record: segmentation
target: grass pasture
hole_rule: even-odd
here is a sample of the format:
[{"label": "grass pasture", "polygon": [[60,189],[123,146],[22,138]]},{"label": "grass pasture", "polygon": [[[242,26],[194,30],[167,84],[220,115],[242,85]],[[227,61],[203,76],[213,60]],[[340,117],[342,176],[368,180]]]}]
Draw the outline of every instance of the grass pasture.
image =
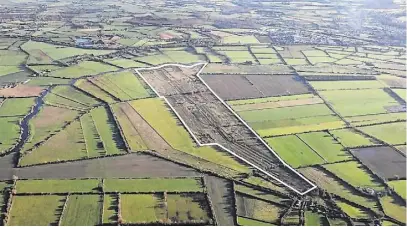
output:
[{"label": "grass pasture", "polygon": [[202,192],[203,186],[200,178],[149,178],[145,179],[106,179],[104,185],[104,190],[107,192],[116,192],[114,191],[123,192],[147,193],[156,192],[165,192],[163,191],[172,192]]},{"label": "grass pasture", "polygon": [[272,226],[273,224],[265,222],[259,221],[252,219],[244,217],[237,216],[237,222],[239,226]]},{"label": "grass pasture", "polygon": [[107,54],[112,52],[114,51],[108,50],[99,50],[83,49],[71,47],[64,47],[41,42],[29,41],[28,41],[21,46],[21,48],[29,53],[33,50],[40,50],[50,57],[51,58],[55,60],[58,60],[74,56],[88,54],[92,54],[97,56]]},{"label": "grass pasture", "polygon": [[6,98],[2,103],[0,107],[0,117],[13,116],[24,116],[28,114],[31,110],[32,106],[34,106],[35,102],[35,98]]},{"label": "grass pasture", "polygon": [[95,108],[90,111],[94,124],[98,133],[103,144],[103,147],[107,155],[118,154],[122,154],[126,152],[124,143],[120,135],[119,129],[117,127],[114,120],[113,116],[107,108],[102,106],[102,107]]},{"label": "grass pasture", "polygon": [[128,71],[124,71],[124,72],[104,74],[104,75],[92,78],[90,81],[111,95],[122,101],[130,100],[139,98],[143,98],[150,97],[150,92],[142,83],[132,72]]},{"label": "grass pasture", "polygon": [[136,122],[134,122],[133,116],[138,113],[133,109],[129,103],[120,103],[112,105],[112,109],[117,120],[122,130],[123,136],[127,143],[130,149],[134,152],[149,149],[145,143],[139,133],[140,128],[138,126]]},{"label": "grass pasture", "polygon": [[26,60],[27,57],[25,53],[20,51],[8,50],[0,50],[0,66],[17,66],[23,64]]},{"label": "grass pasture", "polygon": [[325,165],[324,164],[324,168],[338,177],[355,187],[369,188],[377,190],[383,190],[384,186],[374,176],[367,172],[364,166],[355,161],[348,161],[350,162],[345,162]]},{"label": "grass pasture", "polygon": [[13,226],[41,226],[56,225],[58,221],[60,215],[57,210],[63,206],[65,200],[65,196],[49,195],[43,196],[14,196],[13,198],[12,205],[9,216],[8,225]]},{"label": "grass pasture", "polygon": [[209,206],[204,195],[205,194],[167,194],[168,217],[170,222],[175,224],[186,223],[184,224],[191,223],[195,223],[210,224],[211,220],[209,214]]},{"label": "grass pasture", "polygon": [[57,86],[53,88],[51,92],[59,96],[76,102],[89,107],[95,106],[99,104],[100,104],[100,102],[92,97],[86,94],[79,90],[78,90],[73,87],[69,86]]},{"label": "grass pasture", "polygon": [[354,189],[347,186],[342,182],[332,177],[329,172],[319,169],[312,167],[308,167],[306,168],[299,169],[299,172],[312,181],[319,187],[327,191],[328,192],[336,195],[358,204],[364,207],[369,208],[375,211],[375,212],[379,212],[378,204],[375,199],[366,196],[358,192]]},{"label": "grass pasture", "polygon": [[348,121],[354,126],[361,126],[386,123],[401,121],[405,121],[406,119],[406,113],[404,112],[396,112],[394,113],[388,113],[380,114],[368,115],[358,116],[348,117],[344,119]]},{"label": "grass pasture", "polygon": [[267,138],[266,141],[281,158],[291,166],[295,168],[311,165],[319,164],[323,164],[325,162],[315,151],[310,148],[302,141],[298,137],[294,135],[290,135],[288,136],[283,136],[279,137]]},{"label": "grass pasture", "polygon": [[345,202],[336,202],[336,203],[341,209],[344,212],[350,217],[354,219],[368,219],[372,217],[365,211],[361,209],[351,205]]},{"label": "grass pasture", "polygon": [[109,65],[98,62],[88,61],[84,61],[80,63],[79,64],[53,71],[48,75],[52,77],[63,78],[76,78],[84,76],[90,76],[105,72],[114,71],[115,71],[119,68]]},{"label": "grass pasture", "polygon": [[106,194],[104,195],[104,199],[103,210],[104,208],[103,215],[103,224],[115,224],[117,221],[117,213],[118,205],[117,196],[114,194]]},{"label": "grass pasture", "polygon": [[87,113],[80,118],[81,126],[83,131],[86,148],[88,155],[88,157],[93,157],[102,156],[106,154],[106,153],[103,147],[103,143],[98,133],[95,125],[93,121],[92,117],[90,113]]},{"label": "grass pasture", "polygon": [[55,132],[63,127],[67,123],[73,121],[75,117],[79,116],[79,112],[74,110],[57,107],[54,106],[44,105],[39,112],[35,117],[31,119],[30,124],[30,135],[25,145],[23,150],[27,150],[33,147],[37,143],[44,140],[48,136],[55,133]]},{"label": "grass pasture", "polygon": [[298,135],[298,137],[315,151],[328,163],[333,162],[337,162],[342,161],[349,160],[353,157],[346,151],[345,151],[344,147],[333,139],[328,133],[324,132],[314,132],[310,133],[302,134]]},{"label": "grass pasture", "polygon": [[391,106],[397,106],[400,104],[384,91],[381,89],[368,89],[366,90],[341,90],[321,91],[320,93],[322,97],[332,104],[333,108],[340,114],[345,117],[352,116],[372,114],[379,114],[388,112],[387,108]]},{"label": "grass pasture", "polygon": [[94,226],[100,224],[101,208],[102,204],[101,203],[101,195],[70,195],[68,198],[67,206],[63,214],[63,217],[61,221],[61,226]]},{"label": "grass pasture", "polygon": [[320,91],[331,90],[343,90],[362,89],[378,89],[386,87],[380,82],[375,80],[367,80],[365,81],[310,81],[310,83],[315,89]]},{"label": "grass pasture", "polygon": [[315,212],[309,211],[305,211],[304,215],[305,221],[305,226],[328,226],[329,224],[327,222],[326,218],[321,214]]},{"label": "grass pasture", "polygon": [[237,195],[236,199],[237,215],[243,217],[254,219],[259,221],[266,222],[273,224],[277,224],[280,216],[285,209],[283,208],[267,202],[240,195]]},{"label": "grass pasture", "polygon": [[51,179],[49,180],[18,180],[16,184],[16,189],[17,193],[55,193],[76,192],[98,192],[98,188],[100,180],[96,179],[76,180]]},{"label": "grass pasture", "polygon": [[0,153],[4,152],[13,147],[18,141],[20,135],[20,131],[19,122],[20,118],[16,117],[0,117],[0,135],[2,135],[0,138]]},{"label": "grass pasture", "polygon": [[399,201],[390,196],[380,197],[380,202],[383,208],[385,214],[403,223],[406,223],[406,206],[404,205]]},{"label": "grass pasture", "polygon": [[369,126],[362,127],[358,128],[358,129],[367,134],[373,137],[383,141],[390,144],[405,144],[406,142],[406,126],[405,122],[397,122],[395,123],[381,124]]},{"label": "grass pasture", "polygon": [[45,96],[44,101],[46,104],[58,107],[60,107],[68,109],[76,110],[80,111],[84,111],[88,109],[90,107],[83,104],[77,102],[70,99],[65,98],[57,95],[53,93],[49,93]]},{"label": "grass pasture", "polygon": [[393,189],[398,195],[404,199],[406,199],[406,180],[393,180],[395,181],[391,181],[387,182],[388,185],[393,188]]},{"label": "grass pasture", "polygon": [[92,95],[107,103],[111,103],[115,102],[115,98],[113,96],[96,85],[92,83],[86,79],[80,79],[75,82],[74,86],[82,90],[87,92]]},{"label": "grass pasture", "polygon": [[234,51],[228,50],[224,50],[226,51],[218,51],[219,53],[224,55],[228,57],[232,63],[243,63],[249,61],[253,63],[255,63],[255,60],[248,50],[238,50]]},{"label": "grass pasture", "polygon": [[340,129],[336,130],[330,130],[329,133],[345,147],[356,147],[373,145],[377,145],[378,143],[369,138],[368,139],[365,135],[358,133],[358,132],[351,129]]},{"label": "grass pasture", "polygon": [[15,66],[1,66],[0,64],[0,77],[3,76],[15,73],[22,71],[23,70],[19,68],[21,67]]},{"label": "grass pasture", "polygon": [[124,223],[133,224],[162,223],[166,222],[166,211],[164,203],[164,199],[162,195],[161,196],[154,194],[124,194],[120,196],[121,202],[121,212]]},{"label": "grass pasture", "polygon": [[46,141],[38,147],[33,150],[23,154],[20,158],[19,165],[20,166],[32,165],[37,164],[42,164],[50,162],[58,162],[66,160],[74,160],[86,158],[88,157],[82,131],[81,126],[79,121],[75,121],[72,123],[63,130],[59,132]]}]

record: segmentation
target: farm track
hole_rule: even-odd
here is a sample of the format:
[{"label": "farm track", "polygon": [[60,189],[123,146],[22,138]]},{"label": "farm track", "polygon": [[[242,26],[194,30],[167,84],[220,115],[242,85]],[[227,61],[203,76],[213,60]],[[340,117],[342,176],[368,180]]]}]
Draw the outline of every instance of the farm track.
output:
[{"label": "farm track", "polygon": [[[136,71],[158,96],[164,99],[176,114],[195,140],[199,146],[212,145],[217,145],[257,169],[288,187],[297,193],[303,195],[316,187],[301,175],[287,165],[242,121],[232,110],[227,108],[227,106],[202,80],[198,75],[203,68],[198,67],[203,64],[196,64],[189,67],[178,65],[164,65],[159,67],[142,69]],[[206,91],[202,91],[202,86],[207,87]],[[248,137],[251,142],[251,143],[246,142]],[[254,136],[258,141],[253,141]]]}]

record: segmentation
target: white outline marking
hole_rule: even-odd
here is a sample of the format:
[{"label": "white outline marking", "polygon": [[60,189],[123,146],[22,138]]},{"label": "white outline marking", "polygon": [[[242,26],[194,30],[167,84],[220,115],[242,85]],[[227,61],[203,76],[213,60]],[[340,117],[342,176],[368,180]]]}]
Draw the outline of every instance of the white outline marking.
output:
[{"label": "white outline marking", "polygon": [[[176,115],[181,122],[198,145],[199,146],[217,146],[243,161],[253,167],[270,177],[287,187],[298,194],[304,195],[318,187],[315,185],[282,160],[277,154],[248,124],[226,103],[220,98],[200,76],[200,72],[201,73],[208,63],[197,63],[192,65],[172,64],[165,64],[158,66],[147,68],[138,68],[134,70],[152,90],[156,93],[159,98],[163,99],[171,109]],[[269,173],[242,157],[233,152],[222,145],[217,143],[213,143],[201,144],[197,138],[192,131],[181,117],[165,96],[161,96],[154,88],[144,77],[138,70],[153,70],[158,69],[169,66],[174,66],[188,68],[192,68],[199,65],[203,65],[196,75],[199,79],[223,105],[237,117],[262,143],[273,153],[284,166],[288,168],[303,179],[304,181],[313,186],[305,192],[301,192],[286,183]]]}]

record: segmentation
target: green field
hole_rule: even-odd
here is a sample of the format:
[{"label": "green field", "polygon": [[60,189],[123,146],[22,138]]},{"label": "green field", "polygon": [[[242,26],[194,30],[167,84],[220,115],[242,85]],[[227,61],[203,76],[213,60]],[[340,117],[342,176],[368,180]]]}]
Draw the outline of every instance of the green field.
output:
[{"label": "green field", "polygon": [[239,226],[273,226],[273,224],[265,222],[255,220],[243,217],[237,216],[237,222]]},{"label": "green field", "polygon": [[65,180],[59,179],[61,180],[18,180],[16,184],[17,193],[54,193],[77,192],[98,192],[97,188],[99,184],[100,180],[96,179],[72,180]]},{"label": "green field", "polygon": [[236,199],[237,213],[238,216],[241,216],[254,219],[260,221],[266,222],[273,223],[277,224],[280,216],[285,209],[284,207],[277,206],[273,204],[261,200],[253,199],[254,198],[240,196],[238,195]]},{"label": "green field", "polygon": [[69,84],[70,80],[68,79],[57,78],[45,77],[32,77],[27,83],[27,85],[36,86],[42,86],[59,85],[65,85]]},{"label": "green field", "polygon": [[137,224],[146,223],[144,224],[153,223],[161,223],[166,222],[166,211],[164,203],[163,198],[157,195],[153,194],[124,194],[120,196],[121,202],[121,213],[124,223],[133,224]]},{"label": "green field", "polygon": [[114,191],[123,192],[141,192],[145,193],[152,192],[165,192],[163,191],[172,192],[200,192],[204,189],[200,178],[184,178],[186,179],[178,178],[149,178],[147,179],[106,179],[104,185],[104,191],[109,192],[116,192]]},{"label": "green field", "polygon": [[378,205],[376,200],[370,197],[364,196],[357,192],[353,189],[346,186],[345,184],[338,180],[333,178],[324,171],[322,171],[319,169],[308,167],[310,168],[303,168],[299,170],[299,172],[312,181],[319,187],[327,192],[332,193],[360,205],[371,209],[379,213]]},{"label": "green field", "polygon": [[100,224],[101,208],[102,204],[101,203],[101,195],[70,195],[68,198],[67,206],[63,214],[63,217],[61,221],[61,226],[94,226]]},{"label": "green field", "polygon": [[391,181],[387,182],[390,187],[392,187],[395,192],[404,199],[406,199],[406,180],[394,180],[396,181]]},{"label": "green field", "polygon": [[124,72],[108,74],[92,78],[91,81],[102,89],[118,99],[123,101],[136,99],[141,98],[151,97],[150,92],[142,83],[132,72],[128,71],[124,71]]},{"label": "green field", "polygon": [[358,128],[358,129],[367,134],[373,137],[383,141],[390,144],[405,144],[406,142],[406,126],[405,122],[396,122],[398,123],[378,124],[380,125],[367,126]]},{"label": "green field", "polygon": [[60,216],[60,212],[57,211],[60,206],[61,208],[65,200],[65,196],[49,195],[44,196],[13,196],[12,206],[10,211],[9,218],[7,225],[14,226],[41,226],[56,225]]},{"label": "green field", "polygon": [[99,135],[103,143],[103,147],[107,155],[118,154],[122,154],[126,152],[124,143],[121,137],[117,135],[120,133],[115,123],[113,117],[108,109],[104,107],[93,108],[90,112],[94,123],[94,124]]},{"label": "green field", "polygon": [[290,135],[288,136],[283,136],[279,137],[267,138],[266,141],[281,158],[291,166],[295,168],[311,165],[319,164],[323,164],[325,162],[316,152],[311,149],[295,135]]},{"label": "green field", "polygon": [[130,103],[137,111],[160,135],[174,148],[192,155],[197,156],[217,164],[228,167],[239,172],[248,172],[249,170],[247,167],[242,165],[230,156],[218,151],[211,147],[206,146],[204,147],[196,147],[190,136],[184,127],[180,126],[169,110],[166,106],[163,100],[156,98],[152,99],[145,99],[133,101]]},{"label": "green field", "polygon": [[302,140],[322,157],[327,163],[334,162],[342,161],[351,159],[353,157],[346,151],[345,151],[344,147],[333,139],[328,133],[324,132],[315,132],[311,133],[301,134],[297,136]]},{"label": "green field", "polygon": [[44,140],[48,136],[55,133],[55,132],[63,127],[67,123],[73,121],[76,116],[80,115],[78,111],[57,107],[46,105],[44,105],[41,109],[39,113],[30,121],[30,135],[28,140],[24,146],[24,151],[30,149],[37,143]]},{"label": "green field", "polygon": [[255,60],[249,51],[241,50],[237,50],[239,51],[218,51],[219,53],[224,55],[228,57],[231,61],[233,63],[243,63],[247,61],[255,62]]},{"label": "green field", "polygon": [[348,121],[354,126],[360,126],[385,123],[400,121],[405,121],[406,119],[406,113],[404,112],[400,112],[396,113],[389,113],[373,115],[356,116],[344,118]]},{"label": "green field", "polygon": [[273,202],[283,204],[290,201],[289,200],[289,199],[282,197],[280,197],[276,195],[262,191],[257,190],[250,187],[247,187],[243,185],[239,184],[235,184],[234,187],[235,191],[240,193],[245,194],[264,200],[272,201]]},{"label": "green field", "polygon": [[364,166],[361,165],[355,161],[346,162],[333,164],[324,165],[324,168],[331,172],[343,180],[355,187],[369,188],[379,190],[383,190],[384,186],[372,175],[368,173]]},{"label": "green field", "polygon": [[44,101],[45,103],[53,106],[60,107],[68,109],[81,111],[85,111],[90,108],[90,107],[72,100],[57,95],[53,93],[49,93],[45,96]]},{"label": "green field", "polygon": [[20,135],[20,131],[19,122],[20,118],[16,117],[0,117],[0,135],[2,135],[0,139],[0,153],[1,153],[11,148],[16,144],[18,140]]},{"label": "green field", "polygon": [[120,58],[116,59],[112,59],[104,60],[107,62],[111,64],[115,65],[119,67],[126,68],[141,67],[145,67],[148,65],[129,59]]},{"label": "green field", "polygon": [[401,204],[401,202],[395,200],[393,197],[390,196],[380,197],[380,202],[383,208],[385,214],[403,223],[406,223],[406,206]]},{"label": "green field", "polygon": [[368,80],[364,81],[311,81],[310,84],[317,90],[323,91],[326,90],[341,90],[360,89],[375,89],[384,88],[385,86],[381,83],[379,81],[373,80]]},{"label": "green field", "polygon": [[76,102],[89,107],[98,105],[100,102],[92,97],[91,97],[87,95],[81,91],[78,90],[73,87],[69,86],[57,86],[53,88],[51,92],[59,96]]},{"label": "green field", "polygon": [[320,93],[322,97],[332,104],[333,108],[343,116],[351,116],[372,114],[376,114],[387,113],[386,107],[399,105],[400,104],[384,91],[381,89],[368,89],[366,90],[341,90],[321,91]]},{"label": "green field", "polygon": [[336,203],[341,209],[343,211],[349,216],[352,218],[357,219],[362,219],[364,218],[367,219],[372,217],[369,214],[362,210],[356,207],[344,202],[336,202]]},{"label": "green field", "polygon": [[85,79],[80,79],[75,82],[74,86],[94,96],[107,103],[111,103],[115,102],[115,100],[113,96],[112,96],[107,92],[103,90],[99,87],[89,81]]},{"label": "green field", "polygon": [[88,157],[82,131],[81,126],[79,121],[75,121],[61,131],[56,134],[35,149],[29,152],[24,154],[20,159],[19,165],[22,166],[37,164],[42,164],[50,162],[59,162],[65,160],[74,160],[86,158]]},{"label": "green field", "polygon": [[103,210],[104,208],[103,215],[103,224],[115,224],[117,220],[117,214],[116,210],[118,205],[117,200],[117,196],[112,194],[106,194],[108,195],[104,195],[104,199]]},{"label": "green field", "polygon": [[21,48],[29,53],[33,50],[40,50],[42,51],[50,57],[55,60],[58,60],[78,55],[91,54],[96,55],[100,55],[107,54],[112,52],[114,51],[108,50],[96,50],[82,49],[71,47],[66,47],[58,46],[41,42],[29,41],[24,44],[23,44]]},{"label": "green field", "polygon": [[263,103],[272,102],[284,101],[297,100],[312,98],[315,98],[316,96],[312,94],[302,94],[300,95],[290,95],[286,96],[268,97],[264,98],[246,99],[239,100],[227,101],[227,102],[229,105],[234,106],[242,105],[253,104]]},{"label": "green field", "polygon": [[0,117],[9,116],[23,116],[28,114],[31,110],[32,106],[34,106],[35,102],[35,98],[6,98],[2,103],[0,107]]},{"label": "green field", "polygon": [[339,129],[337,130],[331,130],[329,131],[335,139],[339,141],[344,147],[356,147],[363,146],[375,145],[379,144],[377,143],[371,139],[351,129]]},{"label": "green field", "polygon": [[266,109],[258,110],[242,111],[238,114],[246,121],[250,123],[253,122],[259,122],[275,120],[279,120],[300,118],[329,115],[334,114],[323,104],[318,104],[314,105],[310,105],[298,106],[282,108]]},{"label": "green field", "polygon": [[204,58],[202,55],[198,55],[185,51],[175,51],[162,49],[164,50],[163,53],[168,56],[171,60],[171,62],[176,63],[187,64],[200,62],[204,62]]},{"label": "green field", "polygon": [[193,195],[185,194],[168,194],[167,196],[168,216],[169,220],[173,223],[210,223],[209,213],[209,208],[207,203],[203,194],[191,194]]},{"label": "green field", "polygon": [[324,216],[321,214],[310,211],[305,211],[304,215],[305,221],[305,226],[327,226],[328,224]]},{"label": "green field", "polygon": [[88,157],[93,157],[102,156],[106,154],[106,153],[103,147],[103,143],[98,133],[95,125],[93,121],[92,117],[90,113],[87,113],[80,118],[81,126],[82,128],[87,151]]},{"label": "green field", "polygon": [[8,50],[0,50],[0,66],[17,66],[24,63],[25,62],[27,57],[25,53],[20,51]]},{"label": "green field", "polygon": [[84,76],[89,76],[96,75],[100,73],[112,71],[116,71],[118,68],[115,67],[110,65],[101,63],[100,62],[86,61],[81,62],[81,63],[58,70],[54,71],[49,74],[49,76],[53,77],[62,78],[76,78]]},{"label": "green field", "polygon": [[[147,150],[148,148],[147,146],[141,137],[138,130],[139,130],[132,122],[132,114],[137,114],[128,103],[120,103],[112,105],[112,109],[117,120],[121,128],[123,135],[123,136],[127,143],[130,149],[134,152],[143,150]],[[127,112],[123,109],[123,105],[127,106],[125,107],[130,107],[130,113]]]},{"label": "green field", "polygon": [[15,66],[1,66],[0,64],[0,77],[3,76],[10,74],[15,73],[22,71],[23,70],[19,68],[21,67]]}]

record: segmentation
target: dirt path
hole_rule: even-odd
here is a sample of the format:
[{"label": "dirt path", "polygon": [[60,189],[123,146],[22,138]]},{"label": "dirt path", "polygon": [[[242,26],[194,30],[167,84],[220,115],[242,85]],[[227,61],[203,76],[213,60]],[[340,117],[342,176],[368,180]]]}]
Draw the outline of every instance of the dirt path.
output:
[{"label": "dirt path", "polygon": [[111,177],[161,177],[184,176],[199,176],[200,173],[190,168],[184,167],[168,161],[159,158],[144,154],[133,153],[128,155],[96,159],[66,163],[62,163],[45,165],[22,168],[13,168],[12,160],[12,156],[10,155],[0,158],[0,180],[11,179],[14,174],[21,179],[44,178],[83,178],[92,177],[96,178]]},{"label": "dirt path", "polygon": [[233,226],[237,224],[234,221],[234,206],[233,189],[232,182],[228,180],[217,177],[216,176],[206,175],[205,180],[209,196],[212,202],[214,209],[215,215],[217,220],[217,224],[221,226]]}]

